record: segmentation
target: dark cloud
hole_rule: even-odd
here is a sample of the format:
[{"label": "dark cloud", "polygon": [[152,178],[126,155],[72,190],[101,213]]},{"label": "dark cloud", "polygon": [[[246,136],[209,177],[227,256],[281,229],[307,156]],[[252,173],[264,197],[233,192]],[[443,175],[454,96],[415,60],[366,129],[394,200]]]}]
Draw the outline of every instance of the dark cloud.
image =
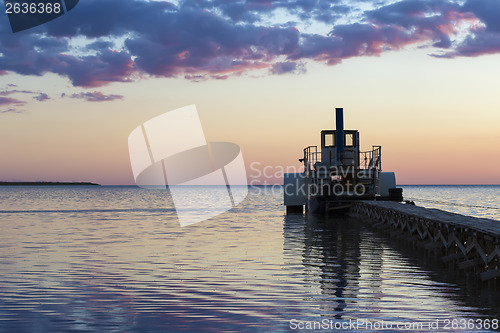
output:
[{"label": "dark cloud", "polygon": [[[15,98],[9,97],[4,97],[0,96],[0,113],[20,113],[19,107],[21,107],[26,104],[26,102]],[[7,109],[3,109],[3,107],[7,107]]]},{"label": "dark cloud", "polygon": [[233,21],[237,22],[254,23],[259,22],[263,16],[268,16],[273,10],[280,9],[296,15],[302,20],[313,22],[317,21],[330,24],[334,24],[336,20],[350,13],[352,8],[346,5],[339,0],[322,1],[314,0],[279,0],[275,1],[247,0],[237,0],[235,1],[185,1],[184,4],[193,8],[217,10]]},{"label": "dark cloud", "polygon": [[0,97],[0,106],[10,105],[14,105],[19,106],[26,104],[26,102],[14,98],[6,97]]},{"label": "dark cloud", "polygon": [[21,113],[23,112],[16,108],[7,108],[9,109],[1,110],[0,108],[0,114],[3,113],[3,114],[10,113]]},{"label": "dark cloud", "polygon": [[0,96],[7,96],[15,92],[14,90],[9,90],[11,91],[0,91]]},{"label": "dark cloud", "polygon": [[[29,90],[22,90],[14,89],[12,90],[6,90],[0,91],[0,96],[5,96],[15,94],[35,94],[37,93]],[[11,87],[13,86],[9,85],[7,86]]]},{"label": "dark cloud", "polygon": [[492,33],[486,31],[482,31],[475,35],[469,36],[452,51],[439,55],[435,55],[433,56],[444,58],[453,58],[459,56],[478,56],[487,54],[491,54],[500,53],[500,34]]},{"label": "dark cloud", "polygon": [[50,98],[47,94],[43,93],[42,93],[37,94],[39,95],[32,97],[36,100],[41,102],[42,101],[49,100]]},{"label": "dark cloud", "polygon": [[279,74],[277,75],[293,73],[294,74],[302,74],[306,72],[306,70],[304,65],[305,64],[288,61],[284,62],[280,62],[273,64],[272,68],[270,70],[272,74]]},{"label": "dark cloud", "polygon": [[468,0],[464,5],[464,10],[474,14],[478,18],[486,25],[486,30],[490,33],[500,33],[500,2],[495,0]]},{"label": "dark cloud", "polygon": [[461,23],[468,20],[474,20],[475,16],[470,13],[464,12],[459,4],[448,1],[435,1],[405,0],[368,12],[367,17],[370,21],[380,26],[391,27],[407,32],[410,37],[410,42],[421,41],[428,41],[433,43],[433,46],[441,48],[449,48],[453,45],[451,39],[457,31],[457,26]]},{"label": "dark cloud", "polygon": [[470,30],[470,34],[461,42],[456,45],[454,49],[440,56],[447,58],[451,58],[459,56],[478,56],[486,54],[493,54],[500,53],[500,2],[493,0],[467,0],[463,7],[464,12],[479,19],[480,24],[474,24]]},{"label": "dark cloud", "polygon": [[108,50],[102,50],[96,55],[82,57],[78,58],[70,55],[57,55],[55,61],[52,71],[58,74],[66,76],[70,79],[74,86],[93,87],[103,86],[111,82],[125,82],[130,80],[130,76],[133,71],[134,65],[128,53]]},{"label": "dark cloud", "polygon": [[[7,89],[4,88],[3,90],[0,90],[0,106],[10,105],[11,107],[6,110],[0,111],[0,113],[4,113],[18,111],[18,108],[28,103],[24,100],[19,98],[20,95],[22,99],[26,95],[37,95],[32,98],[38,101],[44,101],[50,99],[50,98],[46,93],[30,91],[31,90]],[[14,88],[18,86],[14,84],[7,84],[6,87],[9,88]],[[14,97],[3,97],[5,96],[16,96]]]},{"label": "dark cloud", "polygon": [[[69,95],[70,98],[78,99],[82,99],[86,101],[93,102],[98,102],[111,101],[116,100],[123,99],[123,95],[116,95],[114,94],[106,95],[101,92],[95,91],[93,92],[85,92],[77,93]],[[62,94],[62,97],[66,96],[66,94]]]},{"label": "dark cloud", "polygon": [[[68,14],[41,26],[15,34],[11,33],[6,20],[0,21],[0,75],[10,72],[26,75],[42,75],[46,73],[55,73],[68,78],[74,86],[97,87],[111,83],[132,81],[140,77],[183,77],[190,80],[223,79],[257,69],[267,69],[270,74],[296,73],[305,71],[304,63],[310,59],[332,65],[337,64],[345,58],[376,55],[412,44],[442,49],[442,57],[469,56],[500,52],[500,2],[491,0],[468,0],[464,3],[453,0],[404,0],[385,5],[381,3],[371,3],[374,9],[366,11],[354,7],[348,1],[296,0],[234,0],[181,0],[178,5],[163,1],[123,0],[86,0]],[[331,27],[329,34],[299,32],[290,21],[275,25],[269,23],[277,13],[283,13],[306,25],[320,23]],[[464,38],[457,40],[459,30]]]}]

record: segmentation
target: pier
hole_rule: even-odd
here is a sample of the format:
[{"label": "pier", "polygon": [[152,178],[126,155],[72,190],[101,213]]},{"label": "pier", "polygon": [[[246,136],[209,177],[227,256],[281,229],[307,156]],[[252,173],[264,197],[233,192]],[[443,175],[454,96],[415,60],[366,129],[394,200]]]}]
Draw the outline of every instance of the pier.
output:
[{"label": "pier", "polygon": [[431,209],[403,203],[387,201],[358,201],[353,203],[351,213],[368,217],[370,222],[377,228],[390,230],[391,236],[404,239],[433,252],[440,257],[443,263],[452,264],[459,270],[473,275],[483,281],[497,281],[500,277],[500,222],[495,220],[471,217],[435,209]]}]

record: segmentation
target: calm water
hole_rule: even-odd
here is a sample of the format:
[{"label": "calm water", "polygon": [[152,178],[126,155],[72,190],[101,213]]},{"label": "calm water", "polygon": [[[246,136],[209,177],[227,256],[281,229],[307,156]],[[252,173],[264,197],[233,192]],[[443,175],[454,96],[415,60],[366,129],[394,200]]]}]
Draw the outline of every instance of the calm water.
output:
[{"label": "calm water", "polygon": [[492,219],[500,221],[500,185],[442,185],[438,186],[402,186],[405,200],[412,200],[418,205],[429,208],[435,208],[454,212],[465,215]]},{"label": "calm water", "polygon": [[[328,220],[284,215],[281,190],[253,188],[243,203],[236,208],[210,220],[184,228],[179,227],[172,204],[165,191],[150,191],[132,187],[2,187],[0,194],[0,332],[102,332],[249,331],[291,331],[306,321],[319,323],[324,320],[334,326],[357,320],[368,320],[372,323],[424,325],[440,320],[441,331],[447,320],[457,319],[490,320],[499,318],[498,293],[472,286],[428,258],[418,258],[412,249],[387,239],[361,221],[350,218]],[[407,187],[404,194],[431,200],[438,198],[448,200],[441,190]],[[494,198],[487,205],[498,207],[498,187],[484,190]],[[470,205],[469,195],[462,193],[462,201]],[[395,331],[395,328],[363,331]],[[457,190],[449,198],[457,199]]]}]

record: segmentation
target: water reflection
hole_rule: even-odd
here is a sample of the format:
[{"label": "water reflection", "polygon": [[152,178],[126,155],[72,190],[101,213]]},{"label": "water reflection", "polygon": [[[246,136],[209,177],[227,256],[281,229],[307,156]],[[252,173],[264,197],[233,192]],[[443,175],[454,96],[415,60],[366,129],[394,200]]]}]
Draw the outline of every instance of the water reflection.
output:
[{"label": "water reflection", "polygon": [[[352,217],[321,218],[312,216],[288,215],[284,219],[284,248],[285,266],[302,266],[301,276],[317,306],[317,316],[302,317],[302,320],[317,320],[322,317],[337,320],[381,320],[394,323],[403,322],[418,322],[422,324],[437,320],[441,321],[451,318],[498,318],[498,305],[491,301],[499,296],[496,291],[485,289],[470,283],[464,284],[465,280],[428,255],[423,255],[422,251],[404,242],[398,242],[372,228],[365,222]],[[481,304],[478,299],[489,300]],[[485,298],[487,294],[497,296]]]},{"label": "water reflection", "polygon": [[284,252],[289,261],[285,264],[291,264],[297,258],[301,258],[301,263],[304,267],[302,280],[310,286],[311,292],[317,288],[321,314],[330,318],[339,320],[346,316],[346,307],[349,312],[366,304],[360,304],[360,279],[362,267],[361,261],[366,259],[366,264],[372,267],[367,273],[368,283],[373,295],[379,294],[380,284],[380,274],[383,248],[373,247],[367,248],[364,243],[359,221],[347,216],[328,218],[320,218],[312,216],[289,215],[285,216],[284,225]]}]

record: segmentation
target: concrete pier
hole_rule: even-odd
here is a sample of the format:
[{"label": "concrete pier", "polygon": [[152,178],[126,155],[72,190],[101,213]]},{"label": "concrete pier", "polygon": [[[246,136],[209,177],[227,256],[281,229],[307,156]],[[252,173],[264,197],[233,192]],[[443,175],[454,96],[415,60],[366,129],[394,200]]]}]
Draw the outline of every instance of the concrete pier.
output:
[{"label": "concrete pier", "polygon": [[430,209],[413,205],[387,201],[359,201],[352,204],[352,213],[367,216],[376,227],[389,229],[392,236],[402,238],[418,243],[428,250],[433,251],[440,256],[443,263],[454,263],[458,270],[471,272],[483,281],[489,281],[500,278],[500,221],[466,216],[436,209]]}]

